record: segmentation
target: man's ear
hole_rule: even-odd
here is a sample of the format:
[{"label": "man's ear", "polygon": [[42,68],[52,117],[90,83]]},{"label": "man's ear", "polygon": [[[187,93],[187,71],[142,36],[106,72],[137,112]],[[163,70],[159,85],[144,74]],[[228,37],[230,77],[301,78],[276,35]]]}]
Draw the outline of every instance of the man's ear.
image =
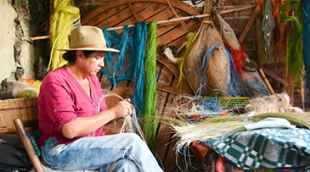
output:
[{"label": "man's ear", "polygon": [[83,51],[79,50],[77,51],[76,52],[76,56],[77,60],[81,60],[82,59],[84,55]]}]

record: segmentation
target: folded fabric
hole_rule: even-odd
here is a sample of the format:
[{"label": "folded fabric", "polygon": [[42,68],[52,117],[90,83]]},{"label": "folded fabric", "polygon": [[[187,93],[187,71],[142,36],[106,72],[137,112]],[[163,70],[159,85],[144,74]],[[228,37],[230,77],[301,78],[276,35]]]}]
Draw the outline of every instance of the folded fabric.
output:
[{"label": "folded fabric", "polygon": [[282,118],[276,118],[268,117],[256,123],[251,123],[243,126],[248,130],[248,131],[257,129],[270,128],[287,128],[289,129],[296,128],[296,126],[289,124],[291,123],[287,120]]},{"label": "folded fabric", "polygon": [[288,168],[302,167],[305,166],[310,165],[310,130],[297,128],[293,129],[277,129],[264,129],[241,132],[225,136],[218,137],[199,142],[214,150],[238,168],[246,170],[253,169],[265,169]]}]

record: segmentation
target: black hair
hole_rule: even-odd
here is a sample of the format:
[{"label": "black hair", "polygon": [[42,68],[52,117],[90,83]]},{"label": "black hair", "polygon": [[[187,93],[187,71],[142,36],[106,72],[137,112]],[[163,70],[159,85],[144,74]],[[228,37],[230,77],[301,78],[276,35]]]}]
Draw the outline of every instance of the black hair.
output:
[{"label": "black hair", "polygon": [[[69,64],[74,64],[76,60],[76,52],[78,51],[69,51],[65,53],[64,53],[62,57],[63,57],[64,60],[68,61]],[[84,56],[87,58],[93,53],[96,51],[83,51]]]}]

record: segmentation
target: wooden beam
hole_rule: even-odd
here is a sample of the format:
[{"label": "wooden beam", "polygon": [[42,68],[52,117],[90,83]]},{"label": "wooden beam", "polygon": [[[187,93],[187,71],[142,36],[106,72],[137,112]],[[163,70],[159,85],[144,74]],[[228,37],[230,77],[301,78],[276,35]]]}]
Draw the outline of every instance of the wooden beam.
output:
[{"label": "wooden beam", "polygon": [[265,82],[266,85],[272,95],[276,94],[275,93],[273,89],[265,75],[262,69],[260,67],[259,72],[261,75],[261,76]]},{"label": "wooden beam", "polygon": [[266,75],[267,75],[274,79],[285,86],[289,85],[288,84],[288,82],[284,79],[281,78],[272,72],[264,68],[262,68],[262,69]]},{"label": "wooden beam", "polygon": [[162,64],[170,70],[174,75],[174,76],[178,78],[179,76],[179,70],[171,63],[165,58],[157,54],[157,58],[156,60]]},{"label": "wooden beam", "polygon": [[223,10],[225,11],[220,11],[219,14],[224,14],[232,12],[244,10],[249,9],[257,6],[255,5],[249,5],[251,6],[242,7],[233,9]]},{"label": "wooden beam", "polygon": [[141,21],[139,17],[131,4],[132,3],[128,3],[128,5],[135,18],[137,22],[140,22]]},{"label": "wooden beam", "polygon": [[248,22],[246,26],[240,36],[238,40],[240,44],[242,43],[248,32],[252,26],[254,21],[255,21],[256,18],[258,14],[261,10],[260,6],[258,4],[253,14],[252,15],[252,16]]}]

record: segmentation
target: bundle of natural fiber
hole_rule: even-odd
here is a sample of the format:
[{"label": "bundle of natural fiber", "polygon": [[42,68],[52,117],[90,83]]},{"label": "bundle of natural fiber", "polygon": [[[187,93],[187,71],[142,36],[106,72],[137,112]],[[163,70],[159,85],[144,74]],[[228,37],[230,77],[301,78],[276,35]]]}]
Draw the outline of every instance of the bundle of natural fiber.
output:
[{"label": "bundle of natural fiber", "polygon": [[157,21],[153,21],[149,23],[148,28],[149,32],[148,33],[146,46],[145,67],[145,102],[143,110],[143,114],[145,117],[145,121],[144,119],[146,129],[145,130],[147,141],[152,150],[155,150],[156,146],[156,130],[157,126],[156,121],[149,117],[156,116],[157,92],[157,88],[156,90],[157,85],[156,66],[156,51],[157,47],[156,38],[157,25]]},{"label": "bundle of natural fiber", "polygon": [[243,47],[240,44],[234,32],[234,31],[226,21],[218,14],[217,13],[217,17],[220,23],[221,29],[221,33],[225,43],[225,45],[229,51],[232,55],[233,63],[236,70],[240,75],[238,75],[237,79],[239,79],[240,83],[239,87],[243,86],[247,93],[245,95],[253,97],[255,96],[262,95],[270,95],[268,90],[265,84],[258,73],[258,72],[254,66],[252,65],[250,60],[244,51]]},{"label": "bundle of natural fiber", "polygon": [[248,57],[244,54],[244,50],[242,46],[240,45],[236,36],[233,29],[231,27],[221,16],[221,15],[217,13],[217,17],[220,23],[220,31],[224,40],[226,46],[232,55],[234,62],[234,64],[238,73],[241,74],[243,73],[242,69],[244,62],[244,58]]},{"label": "bundle of natural fiber", "polygon": [[219,116],[205,119],[205,120],[195,123],[187,123],[183,121],[175,119],[161,117],[157,117],[157,120],[166,123],[172,127],[175,133],[174,137],[178,137],[179,139],[177,143],[177,151],[189,146],[192,142],[199,141],[204,141],[204,140],[220,136],[222,136],[238,132],[244,131],[244,129],[240,131],[241,126],[245,125],[252,122],[257,122],[269,117],[278,118],[282,118],[288,120],[292,125],[296,125],[298,127],[310,128],[310,113],[267,113],[263,114],[259,114],[251,117],[245,116]]},{"label": "bundle of natural fiber", "polygon": [[294,107],[290,104],[290,100],[289,96],[285,93],[281,93],[283,94],[279,94],[268,96],[266,96],[250,100],[250,104],[248,104],[245,108],[246,111],[251,112],[249,111],[253,111],[256,113],[267,113],[286,112],[293,112],[302,113],[303,111],[302,109],[298,107]]},{"label": "bundle of natural fiber", "polygon": [[[194,93],[200,92],[202,96],[209,95],[227,95],[227,89],[230,82],[229,58],[226,54],[223,42],[220,34],[217,30],[213,22],[208,18],[203,20],[201,25],[187,53],[186,62],[184,68],[186,77],[191,88]],[[211,14],[211,0],[206,0],[205,5],[205,14]],[[200,81],[205,80],[202,82]]]},{"label": "bundle of natural fiber", "polygon": [[79,8],[73,6],[74,2],[74,0],[55,0],[54,2],[53,0],[54,7],[54,11],[55,11],[51,19],[50,28],[50,30],[52,46],[50,59],[48,67],[48,71],[53,70],[66,64],[67,62],[61,57],[64,53],[64,51],[57,51],[57,49],[62,49],[69,48],[69,43],[68,36],[70,33],[75,22],[79,24],[80,16],[79,12]]},{"label": "bundle of natural fiber", "polygon": [[207,99],[203,97],[199,96],[177,95],[179,96],[176,96],[173,102],[171,107],[166,107],[165,113],[171,113],[172,111],[176,114],[179,119],[186,120],[197,117],[198,116],[202,117],[215,116],[226,113],[226,111],[222,110],[220,103],[217,100],[213,99]]},{"label": "bundle of natural fiber", "polygon": [[[280,21],[282,23],[292,23],[294,27],[293,28],[292,32],[288,35],[287,45],[286,64],[287,68],[291,70],[293,74],[293,79],[296,81],[300,81],[300,77],[302,73],[304,63],[303,58],[303,39],[302,41],[303,33],[303,27],[302,23],[303,19],[303,8],[299,0],[288,0],[284,5],[281,10]],[[287,14],[296,14],[291,16]]]},{"label": "bundle of natural fiber", "polygon": [[[133,105],[131,103],[131,106],[132,114],[116,120],[120,120],[117,122],[122,122],[122,124],[120,128],[119,129],[118,133],[134,133],[138,134],[145,142],[145,137],[139,124],[138,120],[138,116]],[[98,96],[102,94],[97,94],[100,92],[102,92],[102,90],[97,90],[97,92],[93,93],[93,98],[94,100],[98,100],[98,104],[101,104],[102,101],[106,101],[106,102],[109,108],[115,104],[120,101],[124,101],[124,98],[117,94],[121,93],[123,94],[122,96],[128,97],[132,92],[132,89],[131,89],[124,87],[118,87],[121,89],[117,89],[119,90],[109,92],[103,96]],[[103,92],[108,92],[105,90],[103,90]],[[125,95],[128,93],[129,95]]]}]

